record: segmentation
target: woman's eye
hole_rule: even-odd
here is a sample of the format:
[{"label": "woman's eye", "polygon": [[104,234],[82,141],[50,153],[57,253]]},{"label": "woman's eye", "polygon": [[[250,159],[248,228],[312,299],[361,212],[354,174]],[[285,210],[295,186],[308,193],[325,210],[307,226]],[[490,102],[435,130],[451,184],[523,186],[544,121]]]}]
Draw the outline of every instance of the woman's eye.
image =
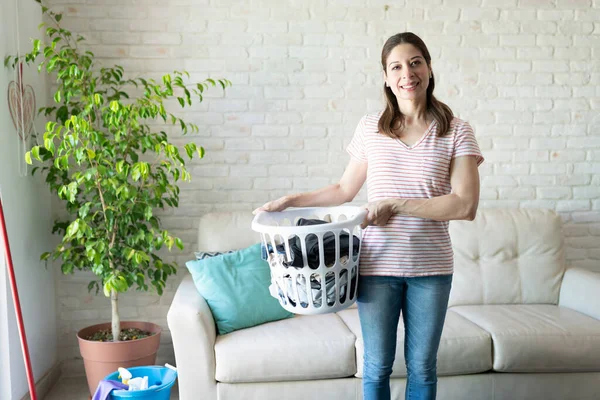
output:
[{"label": "woman's eye", "polygon": [[414,62],[410,65],[415,66],[420,64],[420,61],[416,61]]}]

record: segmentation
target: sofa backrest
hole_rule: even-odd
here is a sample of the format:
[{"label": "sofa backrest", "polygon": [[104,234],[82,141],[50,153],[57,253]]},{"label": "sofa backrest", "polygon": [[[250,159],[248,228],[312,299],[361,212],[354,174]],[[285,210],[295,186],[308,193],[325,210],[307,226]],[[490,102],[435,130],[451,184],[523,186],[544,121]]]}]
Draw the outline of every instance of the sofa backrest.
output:
[{"label": "sofa backrest", "polygon": [[554,211],[538,209],[480,209],[474,221],[451,221],[450,232],[455,256],[453,285],[450,297],[450,306],[476,304],[557,304],[560,286],[565,269],[563,236],[561,219]]},{"label": "sofa backrest", "polygon": [[251,229],[251,223],[254,216],[250,211],[246,212],[242,211],[234,211],[230,212],[210,213],[202,215],[199,222],[198,239],[198,251],[213,252],[241,249],[260,242],[260,235]]},{"label": "sofa backrest", "polygon": [[[557,304],[560,286],[565,268],[561,218],[552,210],[526,209],[480,209],[474,221],[452,221],[449,226],[455,257],[455,270],[449,306],[476,304]],[[222,213],[207,213],[199,220],[198,250],[211,252],[245,248],[260,241],[260,235],[251,230],[252,213],[237,211]]]}]

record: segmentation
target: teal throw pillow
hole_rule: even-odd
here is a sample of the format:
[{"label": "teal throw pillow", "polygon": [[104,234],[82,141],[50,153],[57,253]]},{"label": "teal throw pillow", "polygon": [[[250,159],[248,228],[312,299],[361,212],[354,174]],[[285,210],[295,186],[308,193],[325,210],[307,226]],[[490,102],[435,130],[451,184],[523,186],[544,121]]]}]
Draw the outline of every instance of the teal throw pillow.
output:
[{"label": "teal throw pillow", "polygon": [[206,299],[215,320],[219,334],[225,334],[233,331],[258,325],[264,323],[291,317],[291,313],[282,308],[278,300],[271,296],[268,288],[271,282],[269,266],[267,262],[261,258],[261,244],[259,243],[244,249],[199,260],[188,261],[186,265],[192,276],[196,287],[200,294]]}]

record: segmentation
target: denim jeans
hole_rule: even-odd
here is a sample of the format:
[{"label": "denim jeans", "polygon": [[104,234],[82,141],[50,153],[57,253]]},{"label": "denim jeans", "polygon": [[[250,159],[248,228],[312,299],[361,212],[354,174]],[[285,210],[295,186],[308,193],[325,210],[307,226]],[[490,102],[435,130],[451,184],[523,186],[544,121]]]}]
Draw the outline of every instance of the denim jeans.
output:
[{"label": "denim jeans", "polygon": [[382,277],[368,276],[360,277],[357,300],[364,346],[363,400],[390,400],[390,377],[395,356],[399,317],[402,315],[405,328],[404,352],[407,371],[406,400],[432,400],[436,398],[437,380],[437,354],[447,308],[452,279],[452,275],[421,277]]}]

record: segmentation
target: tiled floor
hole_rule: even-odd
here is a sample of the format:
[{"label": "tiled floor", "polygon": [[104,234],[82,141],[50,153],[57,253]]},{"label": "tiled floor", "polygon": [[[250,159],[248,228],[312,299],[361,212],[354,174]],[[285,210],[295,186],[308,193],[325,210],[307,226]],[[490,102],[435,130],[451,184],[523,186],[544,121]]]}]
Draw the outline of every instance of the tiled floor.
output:
[{"label": "tiled floor", "polygon": [[[87,382],[85,377],[73,377],[71,378],[61,378],[53,387],[48,394],[43,400],[87,400],[89,397]],[[170,400],[179,400],[177,384],[172,387]]]}]

